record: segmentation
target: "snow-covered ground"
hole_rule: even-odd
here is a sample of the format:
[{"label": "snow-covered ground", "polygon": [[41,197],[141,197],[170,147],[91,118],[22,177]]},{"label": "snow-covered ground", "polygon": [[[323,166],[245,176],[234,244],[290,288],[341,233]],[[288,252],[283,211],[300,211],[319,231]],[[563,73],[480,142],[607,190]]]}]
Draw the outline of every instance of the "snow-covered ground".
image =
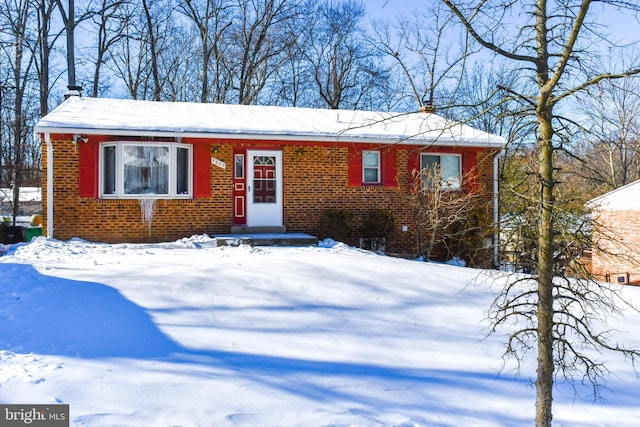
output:
[{"label": "snow-covered ground", "polygon": [[[384,257],[327,241],[322,247],[216,247],[215,241],[203,235],[175,242],[149,245],[89,243],[77,240],[66,242],[37,238],[29,244],[15,245],[0,261],[0,403],[69,403],[73,426],[531,426],[534,410],[534,390],[530,381],[535,372],[534,360],[527,360],[519,375],[502,361],[504,334],[487,336],[486,310],[500,281],[478,270]],[[602,400],[595,403],[588,396],[590,389],[578,387],[579,397],[566,383],[555,388],[554,426],[635,426],[640,418],[640,383],[632,369],[621,360],[603,355],[613,372]],[[620,340],[640,346],[637,330],[640,315],[631,311],[626,319],[609,319]],[[637,288],[623,288],[624,297],[640,301]]]}]

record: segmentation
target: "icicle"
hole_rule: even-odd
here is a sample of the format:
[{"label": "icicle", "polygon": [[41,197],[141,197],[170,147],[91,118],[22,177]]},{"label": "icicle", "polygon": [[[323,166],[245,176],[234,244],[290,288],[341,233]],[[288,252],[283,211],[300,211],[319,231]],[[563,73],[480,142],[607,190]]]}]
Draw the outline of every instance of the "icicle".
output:
[{"label": "icicle", "polygon": [[151,228],[155,211],[155,205],[156,199],[140,199],[139,202],[140,203],[142,220],[143,224],[148,224],[149,230],[149,237],[151,237]]}]

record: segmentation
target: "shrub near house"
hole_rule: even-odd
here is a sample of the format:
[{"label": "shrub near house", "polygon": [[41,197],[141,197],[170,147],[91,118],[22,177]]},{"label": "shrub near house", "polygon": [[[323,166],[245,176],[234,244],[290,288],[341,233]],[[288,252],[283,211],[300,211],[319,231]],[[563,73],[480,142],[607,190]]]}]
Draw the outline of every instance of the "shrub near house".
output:
[{"label": "shrub near house", "polygon": [[[416,254],[414,216],[408,203],[413,173],[434,163],[447,165],[454,192],[476,192],[490,209],[493,198],[493,158],[504,146],[504,139],[425,113],[409,114],[210,104],[169,103],[71,97],[42,119],[35,128],[43,138],[44,187],[47,191],[45,217],[47,231],[62,239],[74,237],[107,242],[136,242],[175,239],[199,233],[218,234],[234,231],[281,231],[323,234],[324,212],[344,210],[353,214],[351,235],[343,238],[356,245],[363,235],[365,223],[371,212],[384,211],[393,217],[393,232],[389,232],[385,244],[387,251],[411,255]],[[152,228],[141,220],[141,200],[153,200]]]}]

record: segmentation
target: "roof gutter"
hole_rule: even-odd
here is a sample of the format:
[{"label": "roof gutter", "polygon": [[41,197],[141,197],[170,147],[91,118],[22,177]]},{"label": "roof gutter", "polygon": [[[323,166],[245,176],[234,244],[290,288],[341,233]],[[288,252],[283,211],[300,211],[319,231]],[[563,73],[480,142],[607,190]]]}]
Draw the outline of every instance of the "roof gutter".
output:
[{"label": "roof gutter", "polygon": [[419,146],[425,146],[434,145],[454,147],[468,145],[474,147],[504,148],[504,140],[497,137],[495,141],[471,141],[467,140],[463,142],[448,138],[422,139],[395,137],[383,137],[376,135],[369,137],[365,135],[354,136],[339,133],[334,135],[292,134],[243,133],[180,131],[125,129],[74,128],[70,127],[36,126],[35,133],[61,134],[104,135],[127,137],[150,137],[183,138],[227,139],[268,141],[325,142],[374,143],[391,145],[396,144]]},{"label": "roof gutter", "polygon": [[53,175],[54,177],[53,168],[53,146],[51,140],[51,134],[48,132],[44,132],[44,137],[47,147],[47,211],[46,221],[47,223],[47,238],[53,238],[54,225],[53,214],[53,206],[54,202],[53,197]]},{"label": "roof gutter", "polygon": [[494,226],[493,259],[493,264],[495,268],[499,268],[499,256],[500,234],[499,196],[499,166],[500,160],[506,155],[505,149],[501,149],[494,157],[493,162],[493,222]]}]

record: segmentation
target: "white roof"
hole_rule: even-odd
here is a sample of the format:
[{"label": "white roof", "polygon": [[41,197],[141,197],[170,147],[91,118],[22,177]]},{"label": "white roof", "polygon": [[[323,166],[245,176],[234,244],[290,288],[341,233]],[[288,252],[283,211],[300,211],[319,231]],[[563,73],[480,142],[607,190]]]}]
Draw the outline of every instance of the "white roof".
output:
[{"label": "white roof", "polygon": [[35,128],[36,133],[105,134],[109,135],[183,137],[233,138],[241,139],[327,141],[394,143],[421,145],[435,144],[449,146],[458,145],[502,148],[507,142],[502,137],[483,132],[466,125],[447,120],[434,114],[422,113],[388,113],[364,111],[296,108],[268,106],[147,101],[95,98],[70,97],[38,122]]},{"label": "white roof", "polygon": [[596,209],[611,210],[640,210],[640,180],[639,180],[627,185],[611,191],[593,199],[588,202],[588,206]]}]

